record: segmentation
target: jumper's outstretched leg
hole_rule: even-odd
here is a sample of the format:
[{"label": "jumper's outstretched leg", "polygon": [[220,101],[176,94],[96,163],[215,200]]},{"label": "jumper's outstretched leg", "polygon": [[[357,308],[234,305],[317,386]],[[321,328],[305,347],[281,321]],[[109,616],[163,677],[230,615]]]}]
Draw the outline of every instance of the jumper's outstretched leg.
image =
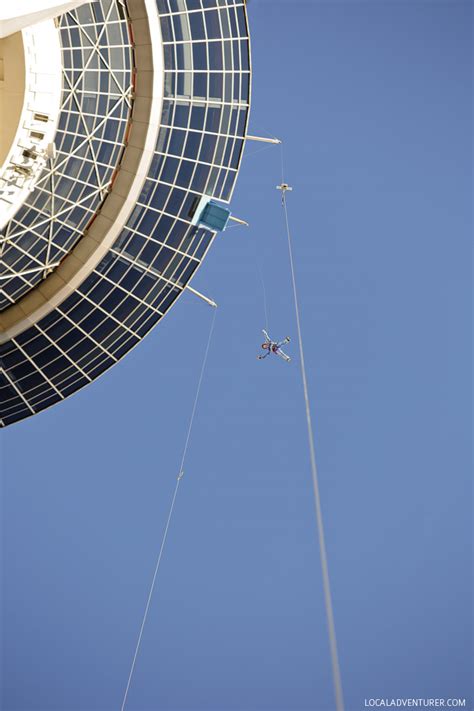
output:
[{"label": "jumper's outstretched leg", "polygon": [[291,362],[291,358],[281,350],[279,349],[273,352],[277,355],[283,359],[287,362]]}]

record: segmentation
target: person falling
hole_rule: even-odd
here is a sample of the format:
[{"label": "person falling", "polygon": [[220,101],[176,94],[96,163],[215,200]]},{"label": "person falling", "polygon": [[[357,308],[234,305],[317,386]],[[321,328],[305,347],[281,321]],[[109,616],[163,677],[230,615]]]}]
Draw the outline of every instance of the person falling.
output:
[{"label": "person falling", "polygon": [[283,359],[287,362],[290,362],[291,358],[285,353],[281,350],[281,346],[285,344],[290,342],[290,338],[288,336],[283,340],[279,342],[272,341],[272,340],[266,331],[262,330],[266,340],[261,346],[267,352],[263,355],[258,355],[257,358],[262,359],[266,358],[270,353],[274,353]]}]

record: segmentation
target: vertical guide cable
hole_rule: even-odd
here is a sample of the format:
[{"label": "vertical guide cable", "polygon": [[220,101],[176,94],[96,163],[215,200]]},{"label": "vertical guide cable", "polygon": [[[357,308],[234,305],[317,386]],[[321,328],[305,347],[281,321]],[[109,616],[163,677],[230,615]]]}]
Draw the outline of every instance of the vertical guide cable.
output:
[{"label": "vertical guide cable", "polygon": [[135,668],[136,663],[149,610],[162,557],[179,488],[181,480],[183,477],[183,468],[189,444],[192,428],[197,406],[202,382],[208,357],[209,350],[213,334],[217,308],[214,308],[214,314],[212,319],[206,348],[203,360],[199,379],[191,415],[184,447],[179,472],[174,490],[162,539],[152,579],[146,604],[137,641],[127,683],[122,702],[121,711],[124,711]]},{"label": "vertical guide cable", "polygon": [[269,324],[267,304],[267,300],[266,289],[262,270],[260,266],[258,257],[256,254],[256,264],[260,279],[262,288],[263,298],[263,303],[265,319],[265,329],[268,333],[269,329]]},{"label": "vertical guide cable", "polygon": [[[303,346],[297,291],[291,240],[285,191],[282,190],[282,204],[284,209],[292,284],[299,346],[302,377],[304,393],[313,487],[314,499],[319,545],[324,595],[333,678],[336,706],[336,711],[344,711],[344,703],[333,610],[324,531],[319,484],[316,461],[314,438],[312,424]],[[281,145],[281,164],[282,184],[284,183],[283,156],[283,149]]]}]

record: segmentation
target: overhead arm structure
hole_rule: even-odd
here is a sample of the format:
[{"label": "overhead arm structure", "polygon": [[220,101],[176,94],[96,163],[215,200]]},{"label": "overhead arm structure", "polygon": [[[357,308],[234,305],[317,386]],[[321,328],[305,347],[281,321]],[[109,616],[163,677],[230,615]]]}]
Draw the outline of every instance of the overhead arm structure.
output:
[{"label": "overhead arm structure", "polygon": [[[251,68],[246,3],[236,0],[100,0],[81,4],[54,19],[42,18],[41,24],[20,28],[18,46],[25,59],[25,89],[35,92],[19,106],[18,129],[0,159],[0,419],[5,426],[55,404],[92,381],[132,349],[175,303],[201,264],[217,233],[195,218],[195,212],[204,197],[226,203],[230,202],[239,170],[249,117]],[[30,60],[34,50],[39,66],[47,66],[43,36],[56,37],[58,65],[39,76]],[[37,5],[73,5],[56,1]],[[10,66],[4,61],[4,82]]]}]

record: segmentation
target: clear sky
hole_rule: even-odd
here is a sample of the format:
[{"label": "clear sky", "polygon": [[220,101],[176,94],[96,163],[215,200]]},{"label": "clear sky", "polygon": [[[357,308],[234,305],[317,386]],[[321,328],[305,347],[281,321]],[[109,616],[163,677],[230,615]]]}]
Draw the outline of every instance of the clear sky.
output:
[{"label": "clear sky", "polygon": [[[251,133],[278,136],[284,140],[285,179],[295,187],[289,201],[335,613],[346,709],[360,711],[369,697],[466,698],[466,708],[472,708],[472,578],[471,397],[472,3],[460,0],[249,1],[254,69]],[[134,711],[320,711],[334,708],[288,261],[279,195],[280,149],[249,143],[232,206],[235,214],[252,224],[220,235],[193,284],[219,302],[216,327],[182,483],[127,706]],[[120,706],[182,449],[213,310],[187,294],[138,348],[98,381],[60,405],[2,432],[1,511],[1,565],[2,711],[113,711]],[[272,336],[292,336],[290,366],[276,358],[257,362],[264,316],[257,258],[265,276]]]}]

